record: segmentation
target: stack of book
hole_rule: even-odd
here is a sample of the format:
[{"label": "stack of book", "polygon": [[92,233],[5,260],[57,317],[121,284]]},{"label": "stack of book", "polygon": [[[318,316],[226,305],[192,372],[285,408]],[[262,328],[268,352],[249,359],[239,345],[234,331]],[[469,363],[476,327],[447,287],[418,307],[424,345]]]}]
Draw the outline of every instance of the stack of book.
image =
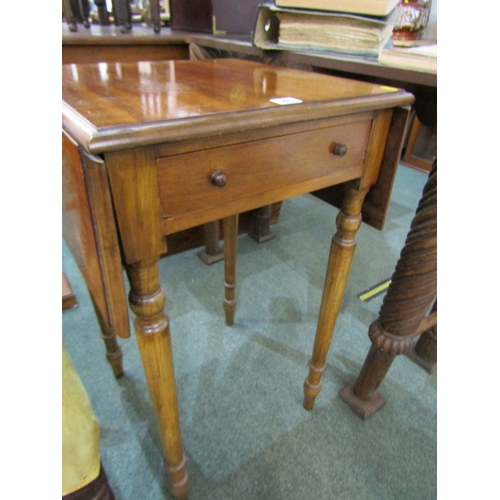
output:
[{"label": "stack of book", "polygon": [[396,8],[400,0],[275,0],[275,3],[264,4],[260,5],[253,37],[254,45],[265,50],[302,50],[331,51],[354,55],[378,57],[379,52],[391,38],[393,27],[397,20]]},{"label": "stack of book", "polygon": [[418,42],[413,45],[409,44],[405,46],[401,44],[399,45],[395,43],[393,45],[384,47],[379,53],[378,60],[380,63],[388,66],[417,71],[437,74],[437,44],[427,43],[418,44]]}]

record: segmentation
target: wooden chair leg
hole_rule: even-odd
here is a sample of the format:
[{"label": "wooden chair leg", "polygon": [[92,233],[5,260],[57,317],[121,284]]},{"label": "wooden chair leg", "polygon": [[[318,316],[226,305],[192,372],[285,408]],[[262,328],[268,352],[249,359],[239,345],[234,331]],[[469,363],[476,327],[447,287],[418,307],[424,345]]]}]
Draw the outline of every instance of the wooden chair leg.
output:
[{"label": "wooden chair leg", "polygon": [[418,334],[429,308],[437,294],[437,165],[431,172],[425,187],[409,232],[379,314],[379,318],[370,325],[369,334],[372,345],[356,382],[350,384],[338,392],[340,396],[360,418],[366,419],[385,404],[385,400],[377,391],[389,369],[396,355],[407,353],[412,346],[412,338]]},{"label": "wooden chair leg", "polygon": [[231,327],[234,323],[234,316],[237,304],[235,291],[236,283],[236,261],[237,247],[238,225],[238,215],[234,215],[224,219],[224,265],[224,300],[223,304],[225,315],[226,325]]}]

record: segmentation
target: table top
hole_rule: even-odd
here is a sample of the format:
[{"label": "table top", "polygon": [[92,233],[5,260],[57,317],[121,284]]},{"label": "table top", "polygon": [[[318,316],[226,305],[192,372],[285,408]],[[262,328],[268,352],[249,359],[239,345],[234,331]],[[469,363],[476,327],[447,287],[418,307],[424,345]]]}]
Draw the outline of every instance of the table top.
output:
[{"label": "table top", "polygon": [[387,108],[412,103],[412,96],[403,90],[385,86],[237,59],[213,59],[213,60],[67,65],[62,67],[63,126],[87,151],[94,153],[166,142],[226,133],[236,130],[250,130],[267,126],[348,114],[353,112]]}]

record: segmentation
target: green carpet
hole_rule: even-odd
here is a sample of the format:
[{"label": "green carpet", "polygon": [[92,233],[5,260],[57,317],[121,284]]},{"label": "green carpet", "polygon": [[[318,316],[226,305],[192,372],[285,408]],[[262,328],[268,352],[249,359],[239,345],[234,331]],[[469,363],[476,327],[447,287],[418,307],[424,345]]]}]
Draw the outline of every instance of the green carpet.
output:
[{"label": "green carpet", "polygon": [[[379,391],[388,399],[386,406],[367,421],[359,420],[336,392],[357,377],[369,347],[368,326],[377,316],[384,294],[363,303],[358,294],[391,277],[426,179],[426,174],[399,166],[385,230],[381,233],[363,224],[358,233],[355,258],[324,374],[322,390],[311,413],[302,408],[302,386],[311,354],[329,247],[335,229],[336,209],[309,194],[284,201],[279,223],[271,227],[277,238],[260,245],[244,234],[238,240],[237,281],[238,307],[233,328],[225,326],[222,306],[223,288],[223,262],[208,266],[198,259],[194,250],[160,259],[160,273],[167,295],[167,312],[170,318],[182,431],[191,481],[190,500],[369,500],[424,500],[437,498],[436,401],[437,374],[429,375],[405,357],[397,357]],[[67,248],[63,242],[63,268],[77,296],[79,306],[62,313],[63,340],[84,383],[101,426],[101,458],[117,500],[168,500],[161,448],[135,337],[119,341],[124,354],[125,378],[116,382],[106,361],[104,347],[83,280]]]}]

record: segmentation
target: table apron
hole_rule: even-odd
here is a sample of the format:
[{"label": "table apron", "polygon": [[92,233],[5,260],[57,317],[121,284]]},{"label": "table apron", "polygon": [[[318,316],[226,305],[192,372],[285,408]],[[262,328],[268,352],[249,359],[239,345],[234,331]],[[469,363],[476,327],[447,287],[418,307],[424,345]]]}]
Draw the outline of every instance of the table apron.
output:
[{"label": "table apron", "polygon": [[[163,232],[168,234],[233,214],[238,213],[362,176],[372,123],[371,119],[366,118],[357,122],[304,131],[292,134],[158,158],[157,165]],[[214,172],[223,172],[228,182],[220,188],[211,181]],[[343,156],[333,153],[336,145],[344,145],[348,152]]]}]

